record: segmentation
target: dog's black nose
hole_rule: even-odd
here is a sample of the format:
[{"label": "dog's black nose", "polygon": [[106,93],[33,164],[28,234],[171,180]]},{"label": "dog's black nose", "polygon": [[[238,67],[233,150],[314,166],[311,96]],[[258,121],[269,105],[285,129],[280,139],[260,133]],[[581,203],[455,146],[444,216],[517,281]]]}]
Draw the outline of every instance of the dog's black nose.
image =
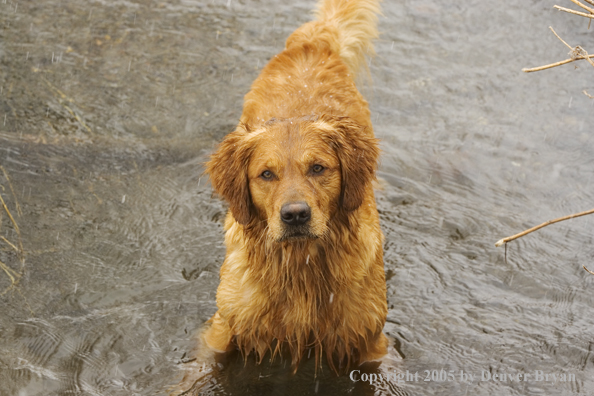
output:
[{"label": "dog's black nose", "polygon": [[291,203],[287,203],[283,205],[280,212],[281,218],[283,222],[289,225],[302,225],[309,221],[311,217],[311,210],[308,204],[304,202],[293,202]]}]

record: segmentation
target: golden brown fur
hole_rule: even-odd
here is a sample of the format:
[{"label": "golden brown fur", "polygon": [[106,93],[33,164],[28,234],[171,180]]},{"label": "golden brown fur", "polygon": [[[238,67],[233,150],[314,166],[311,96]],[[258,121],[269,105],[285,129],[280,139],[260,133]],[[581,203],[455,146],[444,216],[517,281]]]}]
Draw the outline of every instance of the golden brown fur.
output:
[{"label": "golden brown fur", "polygon": [[[227,255],[221,269],[217,300],[218,310],[201,336],[203,344],[220,353],[236,347],[247,356],[253,352],[260,361],[269,350],[274,355],[282,349],[290,351],[295,369],[309,347],[315,351],[316,364],[325,356],[330,366],[336,370],[379,358],[386,353],[387,340],[382,331],[387,314],[381,231],[372,187],[379,154],[378,144],[374,137],[367,103],[355,87],[354,77],[364,60],[364,52],[373,52],[369,41],[377,35],[375,26],[378,3],[374,0],[322,0],[316,21],[305,24],[288,38],[285,50],[273,58],[253,84],[245,99],[244,110],[237,129],[224,139],[206,165],[214,189],[229,203],[230,209],[225,222]],[[295,203],[303,210],[293,211]],[[285,208],[292,211],[285,217]]]}]

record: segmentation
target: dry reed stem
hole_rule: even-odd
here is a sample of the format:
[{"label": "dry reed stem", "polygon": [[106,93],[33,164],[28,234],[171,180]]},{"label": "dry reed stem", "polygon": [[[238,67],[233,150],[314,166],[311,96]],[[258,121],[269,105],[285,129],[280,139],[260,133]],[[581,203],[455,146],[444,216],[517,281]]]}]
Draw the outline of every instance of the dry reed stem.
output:
[{"label": "dry reed stem", "polygon": [[[5,295],[9,291],[17,285],[21,275],[7,265],[0,261],[0,269],[2,269],[10,279],[11,285],[4,290],[0,295],[1,296]],[[5,241],[8,245],[17,251],[17,255],[19,253],[18,248],[13,244],[8,241],[5,237],[1,236],[0,238]],[[10,218],[14,223],[14,220],[3,200],[0,194],[0,200],[1,200],[5,210]]]},{"label": "dry reed stem", "polygon": [[88,132],[92,134],[92,130],[86,124],[71,108],[62,103],[61,103],[64,108],[84,127]]},{"label": "dry reed stem", "polygon": [[[20,274],[14,270],[10,270],[19,276],[23,273],[25,262],[25,252],[23,247],[21,235],[20,230],[16,221],[12,215],[5,202],[1,194],[0,195],[0,201],[4,209],[12,223],[15,230],[17,234],[18,243],[18,247],[11,243],[4,237],[1,238],[10,246],[15,249],[21,263]],[[11,279],[12,284],[10,288],[14,287],[15,285],[13,278],[7,270],[8,267],[4,264],[0,266],[7,274]],[[1,294],[0,295],[4,295],[6,291]]]},{"label": "dry reed stem", "polygon": [[4,237],[2,236],[0,236],[0,239],[4,240],[5,242],[6,243],[16,251],[18,252],[18,248]]},{"label": "dry reed stem", "polygon": [[593,275],[594,275],[594,272],[591,271],[583,265],[583,268],[588,272]]},{"label": "dry reed stem", "polygon": [[[537,71],[561,65],[579,59],[586,59],[594,68],[594,62],[589,58],[591,58],[583,48],[577,46],[570,51],[571,60],[566,61],[537,68],[529,69],[524,69],[525,72]],[[594,8],[589,7],[576,0],[569,0],[590,13],[588,14],[555,5],[554,8],[562,11],[589,18],[588,29],[590,29],[591,22],[594,17]],[[584,90],[583,93],[592,100],[594,97]],[[594,6],[594,0],[583,0],[587,3]],[[553,31],[553,32],[565,45],[569,45],[566,43]]]},{"label": "dry reed stem", "polygon": [[[561,38],[554,30],[550,25],[549,28],[558,39],[566,46],[572,51],[575,49],[572,47]],[[573,55],[572,58],[573,60]]]},{"label": "dry reed stem", "polygon": [[0,267],[7,275],[10,279],[11,283],[11,285],[6,288],[0,295],[1,296],[5,295],[7,292],[11,290],[18,285],[21,275],[12,269],[2,262],[0,260]]},{"label": "dry reed stem", "polygon": [[591,8],[581,3],[577,0],[569,0],[571,1],[575,4],[591,13],[592,14],[594,14],[594,9]]},{"label": "dry reed stem", "polygon": [[17,224],[12,215],[10,211],[6,205],[5,201],[3,199],[1,193],[0,195],[0,202],[1,202],[13,225],[18,235],[20,236],[20,231]]},{"label": "dry reed stem", "polygon": [[1,193],[0,196],[0,201],[2,204],[6,213],[7,213],[12,223],[17,234],[18,241],[19,245],[19,252],[21,256],[21,261],[24,261],[24,252],[20,230],[17,223],[11,213],[2,197]]},{"label": "dry reed stem", "polygon": [[559,10],[573,14],[582,16],[588,18],[594,19],[594,15],[592,14],[588,14],[570,9],[563,7],[561,7],[556,5],[553,7]]},{"label": "dry reed stem", "polygon": [[6,274],[10,277],[11,281],[14,284],[18,282],[14,280],[16,279],[15,278],[19,279],[21,275],[9,267],[1,261],[0,262],[0,268],[2,268]]},{"label": "dry reed stem", "polygon": [[534,68],[525,68],[521,71],[528,72],[533,72],[542,70],[558,66],[565,64],[570,63],[576,60],[585,59],[594,67],[594,62],[590,58],[594,58],[594,55],[590,55],[580,46],[572,47],[559,36],[552,27],[549,27],[555,36],[566,46],[570,49],[570,54],[571,58],[566,60],[547,65],[542,66]]},{"label": "dry reed stem", "polygon": [[[533,68],[525,68],[521,70],[524,72],[534,72],[544,70],[546,69],[555,67],[569,63],[579,59],[566,59],[568,60],[561,61],[551,64]],[[590,59],[589,58],[594,58],[594,55],[588,55],[588,59],[589,61]]]},{"label": "dry reed stem", "polygon": [[6,179],[9,185],[9,187],[11,191],[15,201],[15,206],[16,206],[19,217],[22,215],[22,211],[18,202],[17,197],[16,195],[10,179],[7,172],[3,166],[0,166],[0,168],[3,172]]},{"label": "dry reed stem", "polygon": [[526,235],[539,229],[554,223],[586,215],[592,214],[594,213],[594,209],[586,211],[566,216],[552,220],[550,220],[537,226],[531,228],[522,232],[509,237],[504,238],[496,242],[495,246],[499,247],[509,242]]},{"label": "dry reed stem", "polygon": [[594,68],[594,62],[590,59],[590,55],[580,46],[572,47],[567,43],[556,33],[552,27],[549,27],[556,37],[564,44],[570,49],[570,55],[572,60],[586,59]]},{"label": "dry reed stem", "polygon": [[[70,107],[63,103],[63,100],[67,100],[70,103],[74,103],[74,100],[49,82],[45,77],[44,80],[51,90],[55,92],[62,99],[58,99],[59,102],[80,124],[82,126],[90,133],[93,133],[90,127],[83,121],[81,117],[73,111]],[[52,128],[53,130],[53,125]]]}]

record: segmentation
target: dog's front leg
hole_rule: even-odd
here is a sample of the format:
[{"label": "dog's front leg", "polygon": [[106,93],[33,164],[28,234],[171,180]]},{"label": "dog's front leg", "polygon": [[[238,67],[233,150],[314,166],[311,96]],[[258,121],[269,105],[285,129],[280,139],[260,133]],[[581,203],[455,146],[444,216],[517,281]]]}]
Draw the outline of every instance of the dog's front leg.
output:
[{"label": "dog's front leg", "polygon": [[200,336],[208,348],[216,352],[222,353],[229,351],[232,347],[232,334],[231,329],[226,321],[220,317],[219,312],[217,312],[207,323],[208,327],[201,332]]},{"label": "dog's front leg", "polygon": [[196,346],[190,355],[190,359],[184,363],[183,369],[184,373],[183,378],[179,384],[169,390],[171,396],[191,395],[197,393],[202,386],[208,382],[213,372],[213,366],[216,362],[215,357],[216,353],[225,353],[233,348],[231,330],[226,322],[217,313],[206,323],[205,327],[199,330],[196,336],[197,339]]}]

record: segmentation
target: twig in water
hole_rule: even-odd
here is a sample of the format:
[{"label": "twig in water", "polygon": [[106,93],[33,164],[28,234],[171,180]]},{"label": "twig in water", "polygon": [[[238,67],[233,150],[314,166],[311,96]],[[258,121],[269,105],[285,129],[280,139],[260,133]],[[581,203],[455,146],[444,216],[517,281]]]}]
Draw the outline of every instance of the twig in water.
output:
[{"label": "twig in water", "polygon": [[531,228],[522,232],[509,237],[504,238],[496,242],[495,246],[499,247],[509,242],[526,235],[539,229],[554,223],[594,213],[594,209],[586,211],[566,216],[552,220],[550,220],[537,226]]},{"label": "twig in water", "polygon": [[[501,245],[505,245],[505,261],[507,264],[507,243],[530,233],[544,227],[554,223],[578,217],[594,213],[594,209],[574,214],[551,220],[517,234],[500,240],[496,242],[495,246],[500,247]],[[591,271],[583,265],[584,269],[591,274],[594,275],[594,272]]]},{"label": "twig in water", "polygon": [[586,59],[594,67],[594,62],[589,58],[594,58],[594,55],[590,55],[580,46],[572,47],[567,43],[556,33],[552,27],[549,27],[555,36],[565,45],[570,49],[570,59],[565,60],[551,64],[533,68],[525,68],[521,71],[528,72],[533,72],[542,70],[558,66],[582,59]]},{"label": "twig in water", "polygon": [[[525,72],[529,73],[530,72],[534,72],[543,70],[559,66],[575,61],[577,59],[567,59],[565,60],[542,66],[533,68],[523,68],[522,71]],[[594,58],[594,55],[589,55],[588,58]]]}]

